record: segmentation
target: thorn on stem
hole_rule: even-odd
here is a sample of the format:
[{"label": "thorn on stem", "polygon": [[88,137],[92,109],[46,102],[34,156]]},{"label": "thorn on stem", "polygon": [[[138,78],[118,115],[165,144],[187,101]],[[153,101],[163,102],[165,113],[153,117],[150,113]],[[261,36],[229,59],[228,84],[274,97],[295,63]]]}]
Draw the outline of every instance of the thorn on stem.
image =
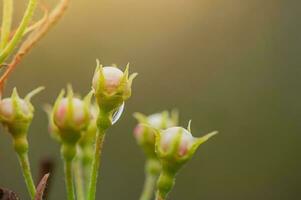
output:
[{"label": "thorn on stem", "polygon": [[48,177],[49,179],[49,173],[45,175],[44,176],[38,185],[37,188],[36,194],[34,200],[41,200],[43,199],[43,195],[46,188]]}]

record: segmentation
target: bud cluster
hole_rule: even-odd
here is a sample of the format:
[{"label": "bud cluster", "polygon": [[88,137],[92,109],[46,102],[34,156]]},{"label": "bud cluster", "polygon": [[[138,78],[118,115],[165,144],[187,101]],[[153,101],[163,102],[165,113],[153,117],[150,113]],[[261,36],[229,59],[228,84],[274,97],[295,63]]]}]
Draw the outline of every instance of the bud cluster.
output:
[{"label": "bud cluster", "polygon": [[165,199],[166,197],[173,187],[175,183],[175,176],[185,163],[190,160],[200,145],[218,132],[213,132],[199,138],[193,137],[190,128],[191,121],[190,121],[187,129],[178,126],[178,113],[176,112],[169,113],[165,111],[164,112],[146,116],[140,113],[135,113],[134,116],[138,121],[138,125],[134,128],[134,135],[139,146],[141,146],[149,160],[158,160],[161,169],[161,173],[157,183],[157,199]]},{"label": "bud cluster", "polygon": [[155,153],[155,132],[152,130],[153,128],[161,130],[165,129],[169,127],[176,126],[178,123],[178,114],[175,110],[170,113],[168,111],[164,111],[160,113],[157,113],[147,116],[141,113],[135,113],[134,116],[137,119],[138,123],[135,128],[134,131],[134,135],[136,139],[138,145],[143,149],[145,153],[148,158],[155,158],[157,157]]}]

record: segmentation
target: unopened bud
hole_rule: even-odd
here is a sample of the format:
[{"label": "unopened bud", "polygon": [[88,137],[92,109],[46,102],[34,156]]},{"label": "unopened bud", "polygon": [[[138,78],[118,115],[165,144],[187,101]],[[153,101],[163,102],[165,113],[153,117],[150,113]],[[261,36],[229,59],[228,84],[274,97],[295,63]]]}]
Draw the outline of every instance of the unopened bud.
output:
[{"label": "unopened bud", "polygon": [[86,96],[84,100],[74,97],[71,87],[69,87],[67,97],[63,98],[64,92],[63,90],[56,101],[54,106],[52,115],[54,124],[58,129],[61,138],[63,142],[71,143],[75,143],[79,140],[81,136],[81,132],[87,128],[89,124],[91,117],[90,110],[90,106],[91,92]]},{"label": "unopened bud", "polygon": [[24,99],[20,98],[16,89],[14,89],[11,97],[2,99],[0,102],[0,120],[3,125],[8,128],[8,131],[14,136],[16,136],[22,134],[27,134],[27,130],[32,120],[34,112],[34,108],[31,103],[30,101],[31,97],[43,89],[42,87],[41,87],[34,90],[27,95]]},{"label": "unopened bud", "polygon": [[79,130],[86,126],[87,126],[87,122],[89,119],[87,114],[85,110],[84,102],[77,98],[72,98],[70,101],[68,98],[64,98],[59,102],[56,112],[55,110],[54,120],[55,124],[61,129],[63,129],[70,124],[65,124],[68,123],[72,124],[74,128]]},{"label": "unopened bud", "polygon": [[[116,67],[107,66],[102,68],[102,76],[104,77],[104,90],[108,93],[110,94],[116,92],[116,91],[120,84],[123,76],[124,74],[121,70]],[[100,80],[101,72],[99,71],[98,71],[93,78],[93,88],[96,89],[98,84],[99,78]]]},{"label": "unopened bud", "polygon": [[120,69],[111,66],[103,67],[97,62],[97,67],[95,71],[92,83],[92,87],[94,91],[97,102],[100,108],[105,111],[108,112],[115,110],[122,105],[122,103],[128,99],[131,95],[131,87],[133,79],[138,75],[135,73],[129,76],[129,65],[127,65],[126,69],[123,73]]},{"label": "unopened bud", "polygon": [[141,146],[148,158],[149,157],[156,157],[155,150],[155,132],[151,129],[164,129],[168,127],[175,126],[177,125],[178,121],[178,117],[176,112],[171,112],[171,114],[170,114],[166,111],[162,111],[164,112],[154,114],[147,116],[144,115],[140,113],[135,113],[134,116],[138,121],[140,123],[135,127],[134,131],[134,135],[139,146]]},{"label": "unopened bud", "polygon": [[165,130],[156,132],[156,152],[158,157],[170,166],[168,166],[169,169],[173,168],[177,170],[191,158],[200,145],[216,134],[218,132],[213,132],[199,138],[193,137],[190,131],[190,127],[188,130],[181,127],[173,127]]},{"label": "unopened bud", "polygon": [[213,132],[206,135],[202,137],[198,138],[193,137],[190,130],[190,122],[187,130],[181,127],[172,127],[165,130],[154,130],[156,134],[156,153],[161,162],[162,166],[162,171],[157,183],[158,192],[157,193],[157,199],[165,199],[174,186],[175,182],[175,178],[178,172],[185,163],[190,160],[193,155],[200,145],[206,141],[218,132]]},{"label": "unopened bud", "polygon": [[11,97],[4,99],[0,101],[0,120],[4,127],[6,127],[8,131],[11,135],[13,139],[13,144],[16,154],[25,154],[28,150],[28,143],[27,139],[28,129],[31,123],[34,113],[34,108],[30,101],[33,96],[37,93],[44,89],[43,87],[39,87],[28,94],[24,99],[20,98],[18,94],[16,89],[14,89]]}]

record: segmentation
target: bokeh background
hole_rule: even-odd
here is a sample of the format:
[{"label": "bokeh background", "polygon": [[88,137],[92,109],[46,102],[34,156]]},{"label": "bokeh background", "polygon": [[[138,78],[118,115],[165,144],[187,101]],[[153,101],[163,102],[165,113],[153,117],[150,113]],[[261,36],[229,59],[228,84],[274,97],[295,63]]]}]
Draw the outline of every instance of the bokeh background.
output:
[{"label": "bokeh background", "polygon": [[[301,79],[301,22],[300,1],[272,0],[151,0],[72,0],[71,6],[62,21],[51,31],[22,63],[10,79],[6,91],[8,95],[16,85],[22,95],[42,84],[48,89],[35,98],[36,114],[30,132],[30,157],[35,177],[37,177],[39,160],[48,155],[56,160],[56,169],[49,199],[65,199],[65,193],[62,166],[60,161],[59,146],[48,136],[46,115],[42,110],[42,104],[53,102],[61,88],[71,82],[77,92],[84,94],[89,90],[96,57],[104,64],[116,63],[122,67],[131,62],[131,71],[139,72],[139,77],[135,80],[132,98],[127,102],[125,112],[119,122],[109,130],[104,149],[102,170],[98,187],[98,199],[115,200],[125,199],[130,200],[137,199],[142,188],[144,156],[136,144],[132,135],[132,130],[136,122],[132,116],[133,112],[138,111],[149,114],[166,109],[179,108],[181,115],[181,125],[186,126],[189,119],[193,120],[192,126],[193,134],[199,136],[213,130],[219,130],[220,134],[202,146],[192,161],[188,163],[178,176],[176,185],[169,199],[174,200],[219,200],[223,199],[236,200],[296,200],[301,199],[301,134],[301,97],[300,93]],[[0,185],[17,191],[23,199],[28,199],[26,190],[16,158],[12,149],[10,137],[1,130],[0,139]],[[26,1],[15,1],[18,6],[16,10],[17,15],[23,11]],[[43,0],[50,6],[54,5],[55,0]]]}]

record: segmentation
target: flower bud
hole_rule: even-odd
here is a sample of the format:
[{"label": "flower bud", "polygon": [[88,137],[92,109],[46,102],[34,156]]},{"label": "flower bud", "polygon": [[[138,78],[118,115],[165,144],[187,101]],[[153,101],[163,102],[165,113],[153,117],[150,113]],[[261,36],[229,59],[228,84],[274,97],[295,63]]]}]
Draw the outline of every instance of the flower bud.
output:
[{"label": "flower bud", "polygon": [[123,102],[127,100],[131,95],[131,87],[133,79],[138,75],[135,73],[129,76],[129,65],[127,65],[126,69],[123,73],[120,69],[110,66],[102,67],[97,60],[97,67],[95,71],[92,83],[92,87],[94,91],[97,102],[100,108],[105,111],[109,112],[116,109],[121,106]]},{"label": "flower bud", "polygon": [[[73,128],[78,130],[82,129],[83,126],[86,126],[86,122],[88,119],[87,115],[85,112],[85,108],[84,104],[81,100],[77,98],[73,98],[69,100],[68,98],[63,98],[59,103],[56,111],[54,117],[54,121],[57,126],[61,129],[67,128],[65,127],[69,125],[67,125],[65,121],[70,120],[69,122],[73,125]],[[69,108],[73,108],[73,112],[69,109]],[[67,112],[72,112],[72,115],[71,113]]]},{"label": "flower bud", "polygon": [[183,128],[179,127],[173,127],[164,131],[164,135],[163,133],[160,143],[160,146],[164,152],[169,152],[173,147],[175,141],[180,137],[179,139],[178,154],[179,156],[183,156],[188,153],[188,149],[190,148],[193,143],[195,139],[191,134],[190,132]]},{"label": "flower bud", "polygon": [[[102,68],[102,71],[104,79],[104,90],[108,93],[110,94],[116,92],[117,89],[120,84],[123,77],[123,72],[119,69],[117,67],[107,66]],[[95,74],[95,75],[93,78],[93,88],[97,88],[97,85],[100,78],[101,73],[99,72]]]},{"label": "flower bud", "polygon": [[69,143],[74,144],[79,140],[81,136],[81,132],[86,129],[89,124],[90,120],[90,106],[91,92],[82,100],[74,96],[71,87],[68,88],[68,93],[67,97],[63,97],[64,95],[64,91],[61,92],[55,103],[53,110],[52,116],[54,124],[57,128],[63,143],[65,142]]},{"label": "flower bud", "polygon": [[176,171],[191,158],[200,145],[216,134],[218,132],[213,132],[206,135],[202,137],[198,138],[193,137],[190,131],[190,127],[188,130],[181,127],[172,127],[165,130],[156,132],[156,152],[158,157],[167,165],[169,165],[165,167],[169,169],[173,169]]},{"label": "flower bud", "polygon": [[153,128],[158,129],[164,129],[168,127],[175,126],[177,125],[178,121],[178,113],[174,111],[172,111],[170,115],[167,111],[162,111],[164,112],[154,114],[147,116],[144,115],[140,113],[135,113],[134,116],[138,121],[140,123],[135,127],[134,131],[134,135],[136,139],[138,144],[142,147],[145,153],[148,157],[156,157],[155,150],[155,134],[153,130],[152,131]]},{"label": "flower bud", "polygon": [[175,182],[175,178],[177,173],[182,166],[191,158],[200,145],[216,134],[218,132],[213,132],[206,135],[202,137],[198,138],[193,137],[190,130],[190,121],[187,129],[180,127],[172,127],[165,130],[154,130],[156,135],[156,153],[161,162],[162,170],[159,178],[157,184],[158,191],[157,194],[157,199],[165,199],[174,186]]},{"label": "flower bud", "polygon": [[41,87],[34,90],[27,95],[24,99],[20,98],[16,89],[17,88],[14,89],[11,97],[2,99],[0,102],[0,120],[3,125],[8,128],[8,130],[12,135],[13,137],[17,137],[20,135],[26,135],[28,129],[33,117],[34,109],[30,101],[32,97],[43,89],[42,87]]}]

